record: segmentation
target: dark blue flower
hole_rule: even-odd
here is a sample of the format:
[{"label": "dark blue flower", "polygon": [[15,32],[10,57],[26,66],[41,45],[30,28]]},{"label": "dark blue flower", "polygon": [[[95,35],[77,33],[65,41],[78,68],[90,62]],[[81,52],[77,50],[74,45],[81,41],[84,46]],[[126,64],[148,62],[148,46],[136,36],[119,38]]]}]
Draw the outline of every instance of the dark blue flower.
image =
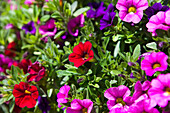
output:
[{"label": "dark blue flower", "polygon": [[49,102],[47,101],[47,97],[43,97],[39,96],[38,99],[38,106],[42,111],[43,113],[47,113],[47,111],[48,111],[52,108],[49,106]]},{"label": "dark blue flower", "polygon": [[34,25],[34,23],[35,22],[31,21],[29,23],[24,25],[22,28],[22,30],[25,30],[26,35],[27,33],[34,34],[36,33],[36,29]]}]

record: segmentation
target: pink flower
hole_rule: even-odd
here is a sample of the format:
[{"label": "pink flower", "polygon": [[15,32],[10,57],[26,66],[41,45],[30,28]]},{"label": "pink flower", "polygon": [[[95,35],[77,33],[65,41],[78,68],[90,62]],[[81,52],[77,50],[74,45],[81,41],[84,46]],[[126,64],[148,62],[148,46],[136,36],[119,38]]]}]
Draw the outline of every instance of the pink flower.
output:
[{"label": "pink flower", "polygon": [[61,87],[58,94],[57,93],[57,98],[58,106],[59,108],[63,106],[61,105],[59,104],[61,103],[67,103],[68,101],[69,100],[65,98],[69,98],[69,97],[68,93],[70,89],[70,86],[69,85],[65,85]]},{"label": "pink flower", "polygon": [[25,0],[24,4],[29,5],[33,4],[34,1],[35,3],[35,0]]},{"label": "pink flower", "polygon": [[143,16],[143,10],[144,10],[148,8],[148,4],[147,0],[118,0],[116,7],[119,11],[119,15],[120,19],[126,22],[128,22],[139,23]]},{"label": "pink flower", "polygon": [[79,100],[81,99],[74,99],[71,103],[71,107],[68,107],[66,111],[68,113],[91,113],[93,106],[93,102],[91,100],[87,99]]},{"label": "pink flower", "polygon": [[141,63],[141,69],[144,70],[145,70],[146,75],[151,76],[156,72],[159,71],[165,71],[167,69],[168,65],[167,61],[168,57],[165,53],[161,52],[154,52],[149,55],[145,56],[145,58]]},{"label": "pink flower", "polygon": [[170,29],[170,10],[169,10],[166,12],[161,11],[157,13],[157,14],[152,16],[149,21],[146,25],[147,29],[148,27],[148,32],[152,32],[152,36],[156,36],[157,34],[156,35],[156,30],[159,29],[166,30],[166,31]]},{"label": "pink flower", "polygon": [[157,103],[159,106],[164,107],[168,104],[168,101],[170,101],[170,73],[166,74],[162,74],[158,75],[158,76],[157,78],[152,80],[151,82],[151,86],[152,86],[148,91],[148,95],[152,98],[150,99],[154,99]]}]

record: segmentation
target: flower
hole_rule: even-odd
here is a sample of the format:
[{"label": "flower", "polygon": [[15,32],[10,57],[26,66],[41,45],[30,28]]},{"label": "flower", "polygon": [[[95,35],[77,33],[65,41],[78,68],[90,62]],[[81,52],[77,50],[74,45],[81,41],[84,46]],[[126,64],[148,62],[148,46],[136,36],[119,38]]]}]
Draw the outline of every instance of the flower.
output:
[{"label": "flower", "polygon": [[92,46],[92,44],[88,41],[87,40],[84,44],[81,42],[76,46],[73,48],[73,54],[72,52],[69,56],[69,61],[74,63],[74,66],[78,67],[82,65],[86,62],[92,59],[93,59],[94,55],[93,51],[91,50]]},{"label": "flower", "polygon": [[116,3],[116,7],[119,11],[119,15],[120,19],[126,22],[128,22],[139,23],[143,16],[143,10],[147,9],[148,5],[148,4],[147,0],[118,0],[117,5]]},{"label": "flower", "polygon": [[34,34],[36,33],[36,29],[34,25],[34,23],[35,22],[31,21],[28,23],[23,25],[22,30],[25,30],[26,35],[27,33]]},{"label": "flower", "polygon": [[0,75],[0,81],[1,81],[7,78],[8,77]]},{"label": "flower", "polygon": [[14,25],[12,24],[8,24],[3,28],[7,29],[11,29],[14,28]]},{"label": "flower", "polygon": [[68,113],[91,113],[93,106],[93,102],[89,99],[84,99],[82,100],[78,99],[74,99],[71,103],[71,107],[68,107],[66,111]]},{"label": "flower", "polygon": [[162,6],[161,3],[156,3],[152,6],[147,8],[145,12],[148,17],[149,20],[153,15],[154,15],[158,13],[160,11],[164,11],[164,12],[170,9],[169,8],[168,6]]},{"label": "flower", "polygon": [[112,25],[113,24],[113,20],[116,14],[114,11],[114,6],[111,4],[110,3],[106,11],[105,12],[104,16],[103,17],[100,21],[100,30],[102,30],[107,27]]},{"label": "flower", "polygon": [[35,0],[25,0],[24,4],[29,5],[33,4],[34,1],[35,3]]},{"label": "flower", "polygon": [[44,76],[46,76],[45,72],[45,68],[43,66],[39,65],[41,64],[37,61],[35,62],[31,65],[28,67],[28,73],[29,73],[31,74],[27,76],[27,80],[28,82],[33,81],[37,82],[41,80]]},{"label": "flower", "polygon": [[156,32],[157,29],[161,29],[166,31],[170,29],[170,10],[169,10],[166,12],[160,11],[155,15],[152,16],[149,21],[146,25],[147,29],[148,27],[148,32],[152,32],[152,36],[156,36],[157,35]]},{"label": "flower", "polygon": [[14,57],[17,55],[15,53],[16,49],[16,44],[13,40],[13,42],[10,42],[7,46],[5,50],[5,54],[4,52],[5,56]]},{"label": "flower", "polygon": [[36,99],[37,99],[39,94],[36,86],[30,86],[28,83],[20,82],[19,85],[17,83],[14,87],[13,92],[12,92],[15,98],[15,101],[16,105],[17,105],[22,108],[24,108],[26,106],[29,108],[33,108],[36,104]]},{"label": "flower", "polygon": [[61,103],[67,103],[68,101],[67,97],[68,99],[69,97],[68,93],[70,89],[70,86],[69,85],[65,85],[61,87],[58,94],[57,93],[57,98],[58,106],[59,108],[63,106],[61,105],[59,104]]},{"label": "flower", "polygon": [[132,97],[128,96],[130,95],[130,90],[128,89],[129,88],[123,85],[121,85],[117,87],[112,87],[108,89],[104,92],[104,96],[108,99],[110,99],[107,102],[108,109],[110,110],[110,113],[118,112],[119,113],[124,113],[128,111],[129,106],[133,104],[133,100]]},{"label": "flower", "polygon": [[47,97],[43,97],[39,96],[38,99],[38,107],[43,111],[41,112],[46,113],[52,108],[49,106],[49,102],[47,101]]},{"label": "flower", "polygon": [[159,71],[164,71],[166,70],[168,65],[167,61],[168,57],[165,53],[161,52],[157,52],[157,53],[155,52],[153,52],[149,55],[145,56],[145,58],[146,59],[142,60],[141,65],[141,69],[145,71],[146,75],[151,76],[156,72]]},{"label": "flower", "polygon": [[148,94],[151,98],[152,99],[156,101],[159,106],[164,107],[168,104],[168,101],[170,101],[170,73],[166,73],[168,74],[159,74],[157,78],[156,78],[151,81],[151,85],[152,87],[148,90]]},{"label": "flower", "polygon": [[73,36],[78,36],[78,34],[79,30],[76,28],[80,27],[83,27],[84,26],[85,18],[84,20],[84,16],[85,15],[81,14],[75,18],[69,20],[71,21],[68,22],[67,29],[68,27],[68,32]]},{"label": "flower", "polygon": [[88,10],[86,14],[87,14],[87,18],[97,18],[103,15],[105,13],[104,9],[106,8],[102,5],[104,5],[104,2],[97,3],[95,2],[93,3],[89,3],[90,9],[91,10]]}]

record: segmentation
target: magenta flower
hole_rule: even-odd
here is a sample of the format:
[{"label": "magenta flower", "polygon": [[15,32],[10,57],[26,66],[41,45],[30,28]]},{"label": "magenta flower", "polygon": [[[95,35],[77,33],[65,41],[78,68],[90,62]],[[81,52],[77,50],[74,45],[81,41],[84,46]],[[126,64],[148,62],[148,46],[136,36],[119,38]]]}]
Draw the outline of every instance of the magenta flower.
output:
[{"label": "magenta flower", "polygon": [[156,36],[157,35],[156,32],[157,29],[161,29],[166,31],[170,29],[170,10],[169,10],[166,12],[161,11],[157,13],[157,14],[152,16],[149,21],[146,25],[147,29],[148,27],[148,32],[152,32],[152,36]]},{"label": "magenta flower", "polygon": [[141,69],[145,71],[146,75],[151,76],[156,72],[159,71],[165,71],[167,69],[168,65],[167,61],[168,57],[165,53],[161,52],[154,52],[149,55],[145,56],[145,58],[141,63]]},{"label": "magenta flower", "polygon": [[110,110],[110,113],[114,112],[117,113],[115,112],[122,113],[126,113],[128,110],[129,106],[133,104],[134,102],[132,98],[132,97],[129,96],[131,92],[130,92],[129,88],[123,85],[121,85],[117,87],[112,87],[106,90],[104,94],[104,96],[108,99],[110,99],[107,102],[108,109]]},{"label": "magenta flower", "polygon": [[33,4],[34,1],[35,3],[35,0],[25,0],[24,4],[29,5]]},{"label": "magenta flower", "polygon": [[11,29],[14,28],[14,25],[12,24],[8,24],[3,28],[7,29]]},{"label": "magenta flower", "polygon": [[143,16],[143,10],[144,10],[148,8],[148,4],[147,0],[118,0],[116,7],[119,11],[119,15],[120,19],[126,22],[128,22],[139,23]]},{"label": "magenta flower", "polygon": [[170,73],[166,74],[162,74],[158,75],[158,76],[157,78],[152,80],[151,82],[151,86],[152,86],[148,91],[148,95],[152,98],[150,99],[154,99],[157,103],[159,106],[164,107],[168,104],[168,101],[170,101]]},{"label": "magenta flower", "polygon": [[81,99],[74,99],[71,103],[71,107],[68,107],[66,111],[68,113],[91,113],[93,106],[93,102],[91,100],[87,99],[79,100]]},{"label": "magenta flower", "polygon": [[70,89],[70,86],[69,85],[65,85],[61,87],[58,94],[57,93],[57,98],[58,106],[59,108],[63,106],[61,105],[59,104],[61,103],[67,103],[68,101],[67,97],[68,99],[69,97],[68,93]]},{"label": "magenta flower", "polygon": [[82,14],[80,15],[75,18],[71,19],[68,23],[67,27],[69,32],[72,36],[78,36],[78,33],[80,31],[76,28],[81,27],[85,26],[84,25],[85,19],[84,20],[84,15]]}]

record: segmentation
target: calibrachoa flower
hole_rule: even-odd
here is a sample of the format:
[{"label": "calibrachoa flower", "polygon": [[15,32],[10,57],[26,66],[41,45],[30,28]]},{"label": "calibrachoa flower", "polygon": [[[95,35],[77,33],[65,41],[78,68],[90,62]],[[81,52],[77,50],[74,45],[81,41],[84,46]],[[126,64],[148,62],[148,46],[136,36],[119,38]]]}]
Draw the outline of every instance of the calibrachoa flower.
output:
[{"label": "calibrachoa flower", "polygon": [[170,9],[169,8],[168,6],[162,6],[162,4],[160,3],[156,3],[152,6],[147,8],[146,11],[147,12],[145,12],[149,19],[150,19],[150,17],[156,14],[160,11],[164,11],[164,12]]},{"label": "calibrachoa flower", "polygon": [[81,42],[73,48],[73,54],[72,52],[69,56],[69,61],[74,63],[74,66],[78,67],[82,65],[86,62],[92,59],[93,59],[94,55],[93,51],[91,50],[92,46],[92,44],[88,41],[87,40],[84,44]]},{"label": "calibrachoa flower", "polygon": [[164,107],[168,104],[168,101],[170,101],[170,73],[166,73],[168,74],[163,74],[157,75],[159,76],[151,81],[151,86],[152,86],[148,91],[148,95],[152,98],[150,99],[154,99],[157,103],[159,106]]},{"label": "calibrachoa flower", "polygon": [[79,30],[76,28],[81,27],[85,26],[84,25],[85,19],[84,20],[84,16],[85,15],[81,14],[75,18],[71,19],[70,20],[68,23],[67,27],[69,32],[72,36],[78,36],[78,34]]},{"label": "calibrachoa flower", "polygon": [[36,104],[36,99],[37,99],[39,94],[36,86],[30,86],[28,83],[20,82],[19,85],[17,83],[14,87],[14,88],[13,92],[12,92],[15,98],[15,101],[16,105],[17,105],[22,108],[27,106],[29,108],[33,108]]},{"label": "calibrachoa flower", "polygon": [[45,72],[45,68],[42,66],[41,65],[37,60],[36,62],[35,62],[31,65],[28,67],[28,73],[29,73],[31,74],[27,76],[27,80],[28,82],[33,81],[37,82],[41,80],[44,76],[46,76]]},{"label": "calibrachoa flower", "polygon": [[58,94],[57,93],[57,98],[58,106],[59,108],[63,106],[61,105],[59,104],[61,103],[67,103],[68,101],[67,97],[68,99],[69,97],[68,93],[70,89],[70,86],[69,85],[65,85],[61,87]]},{"label": "calibrachoa flower", "polygon": [[143,10],[147,9],[148,5],[148,4],[147,0],[118,0],[117,5],[116,3],[116,7],[119,11],[119,15],[120,19],[126,22],[128,22],[139,23],[143,16]]},{"label": "calibrachoa flower", "polygon": [[87,11],[87,18],[97,18],[103,15],[105,13],[104,9],[106,8],[102,5],[104,5],[104,2],[97,3],[95,2],[93,3],[89,3],[90,8],[91,9]]},{"label": "calibrachoa flower", "polygon": [[167,61],[168,57],[165,53],[161,52],[156,52],[158,53],[154,52],[153,52],[149,55],[145,56],[145,58],[141,63],[141,69],[144,70],[145,70],[146,75],[151,76],[156,72],[159,71],[164,71],[166,70],[168,65]]},{"label": "calibrachoa flower", "polygon": [[113,20],[116,14],[114,11],[114,6],[111,4],[110,4],[105,12],[104,16],[103,17],[100,21],[100,30],[101,30],[107,27],[112,25],[113,24]]},{"label": "calibrachoa flower", "polygon": [[149,21],[146,25],[147,29],[148,27],[148,32],[152,32],[152,36],[156,36],[157,35],[156,32],[157,29],[161,29],[166,31],[170,29],[170,10],[169,10],[166,12],[160,11],[155,15],[152,16]]},{"label": "calibrachoa flower", "polygon": [[7,46],[5,50],[5,54],[4,52],[5,56],[13,57],[17,56],[16,55],[14,51],[16,51],[16,43],[13,41],[14,42],[10,42]]},{"label": "calibrachoa flower", "polygon": [[68,113],[91,113],[93,106],[93,102],[89,99],[84,99],[82,100],[78,99],[74,99],[71,103],[71,107],[68,107],[66,111]]},{"label": "calibrachoa flower", "polygon": [[14,28],[14,25],[12,24],[8,24],[3,28],[7,29],[11,29]]},{"label": "calibrachoa flower", "polygon": [[42,111],[43,113],[47,113],[51,108],[49,105],[49,103],[47,99],[47,97],[43,97],[39,96],[38,99],[38,106]]},{"label": "calibrachoa flower", "polygon": [[34,1],[35,3],[35,0],[25,0],[24,4],[29,5],[33,4]]},{"label": "calibrachoa flower", "polygon": [[36,29],[34,25],[34,23],[35,22],[31,21],[28,23],[23,25],[22,30],[25,30],[26,35],[27,33],[34,34],[36,33]]}]

